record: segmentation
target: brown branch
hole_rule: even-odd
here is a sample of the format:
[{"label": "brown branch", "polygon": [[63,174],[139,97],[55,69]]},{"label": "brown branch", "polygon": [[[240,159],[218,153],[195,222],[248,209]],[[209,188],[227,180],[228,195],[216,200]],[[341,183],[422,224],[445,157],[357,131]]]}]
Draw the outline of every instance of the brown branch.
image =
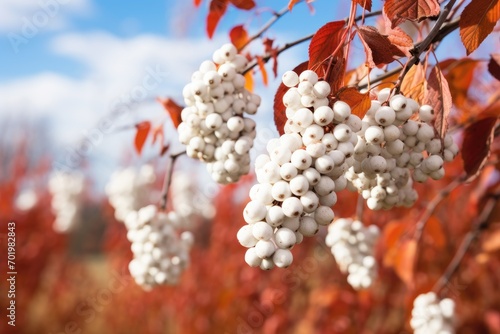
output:
[{"label": "brown branch", "polygon": [[275,12],[272,18],[256,33],[251,37],[248,40],[248,41],[241,46],[238,51],[240,51],[250,44],[252,42],[263,35],[266,31],[284,15],[289,12],[288,6],[286,6],[278,12]]},{"label": "brown branch", "polygon": [[441,28],[445,22],[456,1],[457,0],[450,0],[446,6],[444,7],[437,20],[435,24],[425,39],[414,47],[410,52],[412,56],[409,60],[401,73],[395,86],[395,94],[399,93],[400,88],[402,81],[406,75],[413,65],[418,64],[420,60],[420,55],[432,45],[436,42],[435,38],[440,34]]},{"label": "brown branch", "polygon": [[[285,44],[281,47],[276,50],[276,56],[296,45],[300,44],[311,39],[314,35],[314,33],[303,37],[299,39]],[[356,17],[354,21],[360,21],[363,17],[367,18],[379,15],[383,12],[380,11],[377,11],[370,13]],[[247,73],[257,66],[258,64],[256,59],[252,61],[242,73],[243,75]],[[266,63],[273,57],[273,53],[266,53],[262,58],[263,62]],[[343,19],[347,22],[349,18]]]},{"label": "brown branch", "polygon": [[437,293],[445,287],[458,269],[462,261],[469,249],[480,233],[483,230],[488,226],[488,221],[498,200],[500,194],[492,194],[489,198],[482,210],[480,214],[475,220],[473,224],[473,229],[467,233],[456,253],[443,274],[435,284],[432,290]]},{"label": "brown branch", "polygon": [[430,218],[439,204],[455,189],[462,184],[466,179],[466,175],[460,175],[460,176],[439,192],[427,205],[422,215],[416,224],[415,231],[415,240],[419,243],[421,239],[427,222]]},{"label": "brown branch", "polygon": [[162,192],[161,199],[160,207],[162,211],[165,211],[167,204],[169,191],[172,180],[172,177],[176,161],[179,157],[187,153],[185,152],[187,151],[183,151],[175,154],[171,154],[169,157],[171,161],[170,166],[165,175]]},{"label": "brown branch", "polygon": [[[433,43],[437,43],[443,40],[445,37],[458,28],[460,16],[445,25],[443,25],[439,32],[435,37]],[[392,76],[400,72],[403,68],[403,66],[399,66],[371,80],[371,84],[379,82]],[[414,49],[418,49],[424,51],[429,48],[429,44],[426,49],[421,48],[423,42],[415,44]],[[363,89],[367,88],[367,84],[361,84],[363,85],[358,85],[358,89]],[[409,63],[407,65],[408,70]],[[412,66],[416,64],[412,64]],[[434,48],[437,49],[437,47]]]}]

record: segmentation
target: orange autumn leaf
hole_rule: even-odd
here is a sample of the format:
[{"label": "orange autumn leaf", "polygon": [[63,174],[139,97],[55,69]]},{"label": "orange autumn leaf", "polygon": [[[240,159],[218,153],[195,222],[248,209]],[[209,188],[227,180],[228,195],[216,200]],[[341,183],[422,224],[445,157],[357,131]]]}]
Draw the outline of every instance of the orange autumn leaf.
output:
[{"label": "orange autumn leaf", "polygon": [[448,83],[453,103],[458,107],[463,107],[468,99],[468,91],[473,79],[475,69],[480,63],[480,61],[473,59],[464,58],[452,62],[446,67],[445,73],[445,77]]},{"label": "orange autumn leaf", "polygon": [[435,118],[434,121],[434,126],[441,138],[444,138],[448,126],[447,119],[452,107],[452,99],[448,83],[439,66],[435,66],[431,71],[430,75],[427,82],[427,94],[425,98],[426,103],[434,107]]},{"label": "orange autumn leaf", "polygon": [[228,3],[227,4],[227,0],[211,0],[209,8],[209,12],[207,17],[206,26],[206,30],[209,38],[212,38],[216,28],[220,20],[226,12]]},{"label": "orange autumn leaf", "polygon": [[345,20],[330,22],[324,25],[316,32],[311,40],[309,47],[309,69],[315,68],[326,60],[336,50],[337,50],[342,41],[345,31]]},{"label": "orange autumn leaf", "polygon": [[384,11],[391,22],[393,28],[398,25],[407,20],[419,22],[426,18],[438,15],[440,11],[440,7],[437,0],[386,0],[384,4]]},{"label": "orange autumn leaf", "polygon": [[434,245],[438,248],[443,248],[446,243],[446,237],[442,228],[440,220],[435,216],[431,216],[428,220],[425,226],[424,232],[425,238],[430,241],[430,243]]},{"label": "orange autumn leaf", "polygon": [[400,49],[393,45],[387,36],[381,34],[378,29],[372,26],[360,26],[358,32],[359,32],[359,36],[364,46],[366,55],[366,60],[371,68],[393,62],[395,58],[406,56]]},{"label": "orange autumn leaf", "polygon": [[254,82],[253,75],[251,71],[249,71],[244,75],[245,79],[245,86],[244,86],[248,91],[252,92],[254,87]]},{"label": "orange autumn leaf", "polygon": [[267,72],[265,68],[263,59],[259,56],[256,57],[260,72],[262,76],[263,83],[266,87],[268,84],[268,77]]},{"label": "orange autumn leaf", "polygon": [[248,34],[246,30],[243,25],[237,25],[230,30],[229,34],[231,42],[235,47],[239,50],[245,45],[248,43],[249,39]]},{"label": "orange autumn leaf", "polygon": [[478,47],[492,31],[500,17],[500,1],[496,0],[472,0],[470,4],[465,7],[462,13],[459,23],[461,40],[466,49],[468,55],[478,48]]},{"label": "orange autumn leaf", "polygon": [[370,98],[369,93],[360,93],[356,88],[352,87],[347,87],[340,90],[337,94],[337,98],[342,101],[348,104],[351,108],[351,113],[358,116],[358,117],[363,118],[366,113],[371,106],[371,102]]},{"label": "orange autumn leaf", "polygon": [[418,249],[417,240],[409,239],[401,244],[395,257],[394,268],[396,273],[404,283],[408,286],[412,286],[414,277],[415,257],[417,253],[417,247]]},{"label": "orange autumn leaf", "polygon": [[151,128],[151,124],[149,121],[145,121],[135,125],[136,129],[136,133],[134,141],[135,148],[137,153],[140,155],[142,151],[144,145]]},{"label": "orange autumn leaf", "polygon": [[166,98],[164,99],[158,98],[157,101],[160,102],[168,113],[170,117],[175,128],[177,128],[182,121],[181,117],[181,113],[183,109],[183,107],[177,104],[174,100],[170,98]]},{"label": "orange autumn leaf", "polygon": [[416,101],[420,104],[422,104],[424,99],[426,86],[424,65],[420,64],[415,64],[417,65],[412,66],[404,78],[401,85],[401,91],[406,97],[410,97]]}]

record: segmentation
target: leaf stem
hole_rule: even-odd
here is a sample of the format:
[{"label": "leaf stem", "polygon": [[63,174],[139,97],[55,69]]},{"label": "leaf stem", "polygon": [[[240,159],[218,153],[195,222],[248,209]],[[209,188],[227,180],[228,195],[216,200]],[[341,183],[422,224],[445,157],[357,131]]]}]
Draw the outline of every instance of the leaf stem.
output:
[{"label": "leaf stem", "polygon": [[167,204],[170,186],[172,181],[173,172],[174,170],[175,164],[178,158],[183,155],[186,154],[186,150],[175,154],[171,154],[169,157],[171,162],[170,166],[165,175],[161,197],[161,200],[160,207],[162,211],[165,211]]}]

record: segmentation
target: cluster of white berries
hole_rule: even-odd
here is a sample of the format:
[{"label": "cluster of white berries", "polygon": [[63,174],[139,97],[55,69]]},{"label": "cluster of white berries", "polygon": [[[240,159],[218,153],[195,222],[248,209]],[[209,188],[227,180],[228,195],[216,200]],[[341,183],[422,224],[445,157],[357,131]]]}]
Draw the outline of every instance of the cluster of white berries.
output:
[{"label": "cluster of white berries", "polygon": [[198,217],[206,219],[212,219],[215,215],[215,208],[210,198],[201,192],[197,185],[198,184],[192,174],[180,171],[176,171],[172,177],[171,189],[173,210],[179,217],[185,221],[183,225],[184,228],[189,228],[194,218]]},{"label": "cluster of white berries", "polygon": [[77,224],[80,211],[84,185],[84,178],[82,174],[78,173],[67,173],[59,172],[52,175],[49,180],[49,191],[52,195],[52,200],[51,202],[52,210],[56,217],[53,227],[56,232],[66,233],[72,230]]},{"label": "cluster of white berries", "polygon": [[241,74],[247,65],[247,60],[245,56],[237,54],[237,50],[233,44],[225,44],[213,54],[213,61],[206,60],[200,66],[198,71],[194,72],[191,82],[184,87],[183,92],[184,100],[187,106],[181,113],[182,122],[178,128],[180,142],[186,145],[187,155],[207,163],[207,168],[216,182],[223,184],[237,182],[241,176],[247,174],[250,169],[250,158],[249,153],[256,135],[255,128],[256,124],[252,119],[245,117],[245,113],[251,115],[256,113],[261,102],[261,98],[245,89],[245,77]]},{"label": "cluster of white berries", "polygon": [[341,271],[348,274],[347,281],[354,289],[360,289],[370,287],[374,280],[377,272],[376,263],[374,256],[374,247],[379,235],[379,230],[377,226],[373,225],[365,227],[361,221],[351,219],[339,218],[328,226],[328,233],[325,240],[327,246],[331,248],[331,251]]},{"label": "cluster of white berries", "polygon": [[134,257],[129,266],[129,270],[135,281],[145,289],[149,289],[157,285],[161,285],[166,284],[173,285],[178,283],[180,276],[189,263],[189,251],[193,243],[193,235],[188,230],[179,234],[176,226],[171,223],[168,214],[158,211],[155,205],[150,205],[140,209],[139,211],[132,211],[126,216],[125,224],[128,230],[127,235],[128,240],[132,243],[131,247]]},{"label": "cluster of white berries", "polygon": [[154,168],[150,165],[144,165],[137,171],[133,168],[128,168],[114,172],[105,188],[105,192],[108,197],[110,203],[115,210],[115,218],[120,221],[124,221],[129,213],[142,207],[151,202],[151,192],[155,177]]},{"label": "cluster of white berries", "polygon": [[287,267],[294,261],[290,249],[307,237],[315,235],[321,224],[325,226],[331,223],[335,215],[331,208],[337,201],[336,191],[346,188],[347,181],[343,175],[353,162],[352,157],[357,140],[356,132],[361,128],[361,120],[351,113],[350,107],[344,102],[337,102],[330,108],[328,97],[331,88],[327,82],[318,80],[316,72],[306,70],[299,75],[291,70],[284,74],[282,80],[285,86],[290,87],[283,97],[288,121],[284,129],[285,133],[278,139],[272,139],[267,146],[268,153],[258,156],[255,163],[256,174],[258,183],[251,188],[250,193],[251,200],[246,206],[243,213],[246,224],[239,230],[237,237],[241,245],[248,248],[244,259],[248,265],[266,270],[275,267]]},{"label": "cluster of white berries", "polygon": [[412,206],[419,196],[413,188],[413,180],[424,183],[429,177],[436,180],[441,179],[445,174],[443,166],[444,161],[451,161],[458,153],[458,146],[453,142],[453,138],[448,133],[441,141],[433,126],[434,112],[431,106],[427,105],[420,106],[416,101],[399,94],[391,96],[389,89],[383,89],[378,93],[377,100],[372,100],[370,108],[362,120],[361,128],[357,133],[359,139],[354,149],[355,162],[345,176],[350,181],[348,186],[350,190],[358,191],[367,201],[367,205],[371,210],[389,209],[395,206]]},{"label": "cluster of white berries", "polygon": [[430,292],[428,293],[419,295],[414,301],[414,304],[410,324],[415,334],[451,334],[455,333],[454,326],[454,318],[455,302],[451,299],[447,298],[439,300],[434,292]]}]

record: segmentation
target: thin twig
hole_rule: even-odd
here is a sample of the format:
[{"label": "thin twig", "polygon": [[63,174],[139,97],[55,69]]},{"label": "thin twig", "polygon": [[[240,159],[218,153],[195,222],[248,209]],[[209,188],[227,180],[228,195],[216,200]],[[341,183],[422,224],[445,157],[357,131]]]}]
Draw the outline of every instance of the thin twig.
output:
[{"label": "thin twig", "polygon": [[185,152],[187,151],[183,151],[178,153],[170,155],[170,159],[171,161],[170,166],[165,175],[162,192],[161,201],[160,207],[162,211],[165,211],[167,204],[169,191],[172,180],[172,177],[175,165],[176,160],[181,156],[187,153]]},{"label": "thin twig", "polygon": [[415,240],[419,243],[420,241],[427,222],[430,218],[439,204],[455,189],[462,184],[466,179],[466,175],[460,175],[459,177],[449,184],[438,193],[427,205],[425,210],[416,224],[415,231]]},{"label": "thin twig", "polygon": [[[314,36],[314,32],[313,34],[308,35],[301,38],[292,42],[286,43],[282,47],[278,48],[276,52],[276,56],[280,54],[290,48],[297,45],[309,40]],[[252,61],[242,73],[244,75],[250,71],[258,65],[258,61],[256,59]],[[266,53],[262,58],[262,62],[266,63],[273,57],[273,53]],[[379,15],[383,12],[380,11],[377,11],[364,15],[364,19],[371,17]],[[360,16],[356,17],[355,21],[360,21],[363,17],[361,14]],[[344,19],[347,22],[349,18],[348,17]]]},{"label": "thin twig", "polygon": [[[449,34],[458,28],[459,24],[458,26],[460,16],[442,27],[438,34],[435,37],[433,43],[441,42],[445,37]],[[399,66],[387,72],[386,72],[375,78],[371,80],[371,84],[379,82],[392,76],[400,72],[404,68],[401,66]],[[424,51],[426,50],[422,48],[421,49],[422,41],[414,46],[414,49],[418,49]],[[367,88],[367,84],[361,84],[363,85],[358,85],[358,89],[363,89]]]},{"label": "thin twig", "polygon": [[456,1],[457,0],[450,0],[446,6],[444,7],[437,20],[435,24],[429,33],[424,40],[413,48],[410,52],[412,56],[409,60],[401,73],[395,86],[395,92],[399,93],[400,88],[402,81],[406,75],[413,65],[417,64],[420,60],[420,55],[432,44],[436,42],[435,39],[439,34],[442,26],[445,22]]},{"label": "thin twig", "polygon": [[487,227],[489,218],[498,200],[498,194],[492,194],[489,198],[482,210],[481,213],[473,223],[473,229],[467,233],[456,253],[443,274],[433,287],[433,292],[438,292],[444,288],[458,269],[464,257],[475,240],[479,235],[480,232]]},{"label": "thin twig", "polygon": [[275,12],[273,16],[267,23],[263,25],[261,29],[251,37],[249,38],[247,42],[242,45],[239,49],[239,51],[240,51],[250,44],[253,41],[260,37],[275,23],[284,15],[289,12],[288,6],[286,6],[278,12]]}]

